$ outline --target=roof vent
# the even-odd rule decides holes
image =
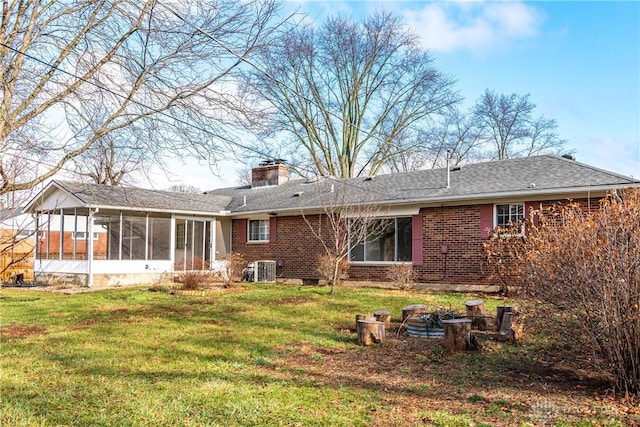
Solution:
[[[575,157],[572,155],[568,153],[563,155],[562,154],[562,158],[564,158],[570,160],[575,161]]]
[[[536,188],[536,184],[535,183],[531,183],[526,187],[529,189],[534,189]]]
[[[461,166],[454,166],[449,170],[453,171],[457,171],[461,170]]]
[[[301,197],[303,193],[302,191],[298,192],[297,192],[293,194],[293,197]]]
[[[369,176],[365,177],[364,181],[373,181],[374,177],[372,176]]]

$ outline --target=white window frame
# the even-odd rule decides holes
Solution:
[[[392,217],[386,216],[377,218],[375,219],[384,220],[386,219],[393,220],[395,230],[394,245],[394,260],[389,261],[377,260],[354,260],[350,257],[354,248],[350,242],[348,259],[350,263],[361,265],[374,265],[397,264],[408,264],[412,263],[412,260],[408,260],[398,261],[398,242],[399,238],[398,227],[398,219],[408,219],[412,221],[411,216],[394,216]],[[367,252],[367,244],[372,242],[366,237],[362,243],[365,259]],[[409,241],[412,242],[412,231],[409,237]],[[351,238],[348,239],[351,243]],[[413,252],[411,257],[413,259]],[[350,218],[356,220],[356,218]]]
[[[20,239],[33,238],[35,235],[35,230],[24,229],[23,230],[19,230],[16,234],[16,239]],[[41,233],[39,230],[39,234]]]
[[[73,240],[86,240],[86,231],[74,231],[70,233]],[[99,233],[97,232],[93,232],[93,240],[95,241],[99,240]]]
[[[517,234],[516,232],[516,236],[520,236],[524,235],[525,231],[526,209],[525,203],[521,202],[517,202],[513,203],[498,203],[494,204],[494,211],[493,222],[494,228],[499,227],[505,227],[510,223],[519,224],[519,229]],[[503,224],[499,224],[498,219],[498,206],[508,206],[509,213],[509,217],[507,223]],[[522,213],[522,217],[515,220],[517,221],[513,221],[512,216],[512,209],[521,207]]]
[[[270,219],[247,219],[247,242],[252,243],[268,243],[270,240]],[[251,224],[257,222],[258,224],[258,239],[253,239],[252,232],[252,228]]]

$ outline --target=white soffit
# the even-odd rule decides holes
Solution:
[[[420,207],[416,206],[408,207],[404,206],[402,207],[371,208],[367,207],[358,209],[357,207],[352,211],[348,211],[341,214],[341,217],[346,218],[377,217],[404,217],[416,215],[419,213]]]

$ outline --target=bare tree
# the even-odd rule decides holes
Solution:
[[[143,168],[143,166],[147,161],[145,155],[144,142],[140,141],[136,145],[136,141],[116,141],[114,135],[108,135],[102,139],[97,141],[88,149],[77,157],[72,160],[75,167],[75,171],[78,176],[84,177],[97,184],[105,184],[115,186],[121,185],[126,179],[128,174]]]
[[[416,135],[417,141],[405,143],[402,139],[398,141],[399,146],[407,148],[398,150],[396,155],[389,158],[386,167],[390,172],[404,172],[442,167],[448,164],[451,166],[476,161],[480,158],[479,146],[481,142],[482,128],[481,124],[474,115],[462,113],[455,105],[440,116],[433,124]]]
[[[0,27],[0,79],[2,94],[0,102],[0,195],[36,186],[66,167],[67,163],[100,142],[108,145],[116,141],[137,141],[142,143],[146,158],[157,160],[169,152],[208,158],[211,153],[223,153],[221,146],[227,142],[227,129],[240,104],[232,94],[237,84],[236,72],[246,56],[263,43],[268,43],[278,8],[274,0],[251,0],[240,2],[230,0],[173,2],[154,0],[135,2],[130,0],[65,2],[59,1],[23,1],[4,2]],[[107,181],[116,182],[122,168],[108,173]],[[104,169],[96,175],[96,180],[105,180]]]
[[[332,295],[335,287],[348,277],[349,257],[352,249],[362,245],[366,239],[374,239],[386,229],[389,220],[380,217],[384,212],[383,208],[369,200],[367,192],[352,185],[345,181],[329,178],[317,180],[317,190],[318,200],[322,207],[320,214],[311,216],[302,213],[303,219],[310,229],[315,239],[322,245],[323,253],[318,256],[318,274],[329,282]]]
[[[184,193],[202,193],[202,192],[199,188],[189,184],[180,183],[182,184],[177,184],[170,186],[167,190],[167,191]]]
[[[317,175],[347,178],[365,174],[376,175],[389,159],[412,148],[398,144],[400,140],[414,144],[421,129],[429,124],[429,118],[458,101],[459,97],[452,91],[453,79],[435,68],[432,56],[420,48],[416,35],[408,31],[400,19],[390,14],[377,13],[357,23],[343,17],[331,17],[319,28],[304,24],[287,30],[277,42],[260,50],[261,71],[252,71],[245,87],[247,98],[264,109],[252,118],[256,127],[269,137],[285,137],[287,153],[277,153],[295,164],[310,164]]]
[[[510,94],[510,95],[498,94],[487,89],[476,103],[473,112],[475,118],[482,126],[482,138],[486,150],[485,157],[496,159],[503,159],[536,155],[546,153],[559,153],[566,144],[566,140],[560,138],[556,132],[558,127],[555,119],[546,119],[542,116],[536,119],[533,116],[536,105],[530,101],[529,94],[525,95]]]

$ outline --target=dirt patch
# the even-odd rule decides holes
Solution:
[[[482,339],[483,350],[479,352],[455,354],[447,354],[442,345],[442,339],[408,337],[404,331],[396,335],[398,324],[387,331],[387,341],[377,346],[340,349],[321,347],[305,342],[282,348],[274,363],[276,370],[288,373],[290,379],[311,380],[325,387],[338,388],[348,386],[379,394],[383,398],[372,416],[376,425],[397,425],[399,411],[406,424],[400,425],[437,424],[439,411],[470,418],[477,422],[500,426],[517,425],[524,421],[539,425],[552,424],[560,420],[573,421],[593,420],[597,426],[604,420],[618,420],[625,425],[640,425],[640,416],[634,407],[607,395],[605,379],[592,372],[574,370],[562,364],[548,361],[538,355],[532,356],[508,343],[501,343],[487,337]],[[355,343],[355,334],[347,330],[351,337]]]
[[[22,338],[39,335],[44,335],[47,331],[46,327],[40,326],[12,326],[0,328],[0,336],[4,337],[15,338]]]
[[[296,296],[294,297],[290,297],[274,300],[269,303],[278,306],[292,305],[299,306],[315,301],[312,298],[300,296]]]

